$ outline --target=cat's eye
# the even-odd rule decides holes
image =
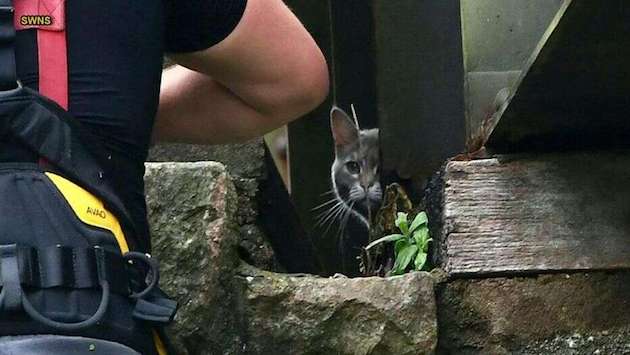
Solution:
[[[346,168],[350,174],[359,174],[361,169],[359,164],[355,161],[350,161],[345,164]]]

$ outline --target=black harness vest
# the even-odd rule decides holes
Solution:
[[[158,266],[149,255],[135,252],[144,248],[132,220],[108,181],[108,159],[94,138],[66,111],[54,102],[19,84],[15,70],[13,10],[12,0],[0,0],[0,286],[0,336],[11,335],[55,334],[97,338],[124,344],[143,354],[161,354],[154,342],[154,332],[172,320],[177,306],[158,289]],[[107,220],[117,228],[104,228],[104,224],[85,222],[90,218]]]

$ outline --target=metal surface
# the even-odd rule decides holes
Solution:
[[[469,139],[474,142],[482,122],[494,114],[497,94],[504,88],[511,89],[520,75],[524,65],[557,12],[563,0],[461,0],[464,63],[466,74],[465,94],[466,100],[466,115]]]
[[[626,116],[630,108],[630,68],[628,64],[630,57],[630,3],[622,0],[597,1],[593,0],[566,0],[527,64],[526,69],[517,84],[518,88],[510,99],[488,143],[488,147],[500,152],[543,151],[627,146],[630,142],[630,121]]]
[[[499,72],[517,70],[521,70],[555,15],[563,0],[461,0],[462,28],[465,67],[467,72]]]

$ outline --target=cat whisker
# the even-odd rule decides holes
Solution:
[[[352,213],[352,209],[355,203],[356,202],[352,202],[348,208],[343,212],[345,212],[341,217],[340,222],[340,229],[341,227],[340,233],[343,234],[344,229],[345,231],[345,225],[346,227],[349,218]]]
[[[318,221],[315,225],[316,227],[322,225],[323,225],[329,220],[333,221],[334,220],[336,215],[337,215],[343,210],[344,206],[342,202],[340,202],[334,206],[320,215],[317,219],[318,219]]]
[[[335,209],[340,208],[338,207],[344,203],[338,200],[336,204],[321,212],[316,216],[316,220],[318,220],[325,217],[326,216],[330,213],[332,213]]]
[[[330,223],[334,222],[334,219],[335,221],[337,215],[340,213],[341,209],[339,208],[338,208],[330,214],[326,216],[326,217],[319,221],[315,224],[315,227],[322,227]]]
[[[333,198],[311,209],[311,211],[314,211],[322,208],[326,206],[331,204],[332,203],[337,202],[339,201],[335,198]]]
[[[332,226],[334,221],[338,219],[338,217],[340,217],[344,216],[344,211],[346,214],[348,210],[347,206],[343,205],[342,206],[342,207],[337,210],[332,219],[330,219],[326,228],[324,231],[323,235],[325,236],[328,232]]]

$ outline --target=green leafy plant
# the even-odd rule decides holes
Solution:
[[[432,240],[429,233],[428,226],[428,219],[425,212],[421,212],[416,215],[413,221],[409,225],[407,213],[398,212],[395,222],[396,227],[400,230],[401,234],[392,234],[378,239],[370,243],[366,248],[367,250],[381,243],[390,242],[394,242],[395,261],[392,269],[390,275],[399,275],[404,273],[407,269],[420,270],[426,265],[428,249],[429,244]]]

